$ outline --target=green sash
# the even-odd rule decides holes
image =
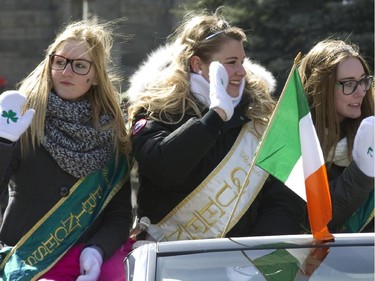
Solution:
[[[70,195],[59,200],[53,208],[37,223],[29,231],[14,247],[4,247],[0,252],[3,258],[0,259],[0,275],[2,280],[25,281],[35,280],[47,271],[60,259],[88,228],[118,191],[124,184],[129,174],[129,168],[127,160],[125,156],[121,155],[116,163],[113,157],[103,169],[77,181],[70,191]]]
[[[349,232],[354,233],[361,232],[364,227],[369,223],[374,216],[374,191],[372,191],[369,196],[367,200],[363,202],[361,206],[357,209],[345,223],[344,226],[344,232]]]

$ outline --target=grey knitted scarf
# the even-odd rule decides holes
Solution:
[[[77,178],[83,177],[103,167],[111,155],[113,148],[112,130],[106,130],[94,128],[92,122],[92,113],[90,105],[87,100],[77,101],[72,102],[63,100],[54,93],[50,93],[48,103],[45,124],[45,138],[43,144],[46,149],[52,156],[62,169]],[[102,115],[99,120],[101,128],[110,122],[111,118],[106,115]]]

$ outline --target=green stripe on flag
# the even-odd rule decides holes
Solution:
[[[266,137],[263,141],[262,147],[257,158],[256,165],[267,171],[283,182],[285,182],[297,161],[301,156],[301,147],[299,135],[299,120],[309,113],[309,110],[301,81],[298,73],[298,69],[296,68],[290,78],[283,95],[280,99],[276,109]]]
[[[288,86],[288,87],[293,88],[294,88],[294,91],[293,96],[297,97],[298,106],[297,104],[298,109],[299,117],[300,120],[310,112],[306,97],[305,95],[304,88],[301,81],[299,73],[297,68],[296,67],[293,73],[292,79]],[[292,89],[290,90],[293,91]]]

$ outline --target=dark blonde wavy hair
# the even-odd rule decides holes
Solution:
[[[96,75],[97,85],[93,85],[85,95],[88,99],[91,105],[92,111],[92,120],[95,128],[98,124],[99,116],[104,113],[113,117],[113,121],[105,128],[113,131],[114,147],[115,152],[129,153],[129,146],[125,124],[120,106],[120,83],[122,78],[117,74],[112,66],[111,51],[113,44],[113,28],[117,22],[123,20],[121,19],[110,22],[100,22],[97,20],[87,20],[70,23],[57,35],[53,43],[47,48],[44,59],[24,80],[19,83],[19,90],[27,96],[24,110],[32,107],[35,111],[34,117],[29,129],[21,138],[21,148],[24,153],[37,145],[41,144],[44,138],[44,128],[48,99],[50,93],[53,86],[52,82],[50,64],[50,54],[54,53],[64,42],[71,41],[82,41],[86,47],[88,53],[92,60]]]
[[[309,103],[312,116],[323,152],[326,161],[330,163],[332,159],[327,159],[329,151],[335,148],[340,139],[346,136],[348,144],[348,156],[350,160],[355,135],[360,124],[363,119],[374,114],[374,90],[372,85],[363,100],[361,107],[361,117],[354,119],[346,119],[340,124],[334,105],[334,92],[336,87],[338,66],[348,58],[354,57],[358,59],[362,65],[366,75],[370,75],[371,71],[369,66],[365,59],[359,53],[359,49],[357,45],[334,39],[325,39],[314,46],[302,59],[299,66],[299,70],[306,95]]]
[[[173,45],[174,55],[170,64],[161,76],[153,82],[148,84],[145,90],[137,95],[137,100],[133,101],[129,106],[129,121],[131,122],[139,112],[144,112],[152,119],[167,123],[178,123],[187,113],[201,118],[203,109],[201,105],[197,103],[190,91],[190,60],[192,56],[197,56],[204,62],[209,63],[214,53],[219,52],[223,44],[230,40],[236,40],[242,42],[246,41],[246,36],[243,30],[237,27],[232,27],[218,12],[214,13],[204,11],[198,14],[193,12],[186,14],[184,18],[174,32],[169,38],[170,44]],[[248,95],[252,102],[246,114],[260,124],[266,124],[275,104],[266,82],[251,73],[247,70],[245,90],[244,95]],[[176,122],[176,116],[180,117]]]

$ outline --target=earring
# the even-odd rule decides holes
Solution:
[[[199,70],[198,73],[200,75],[202,75],[202,70]]]

